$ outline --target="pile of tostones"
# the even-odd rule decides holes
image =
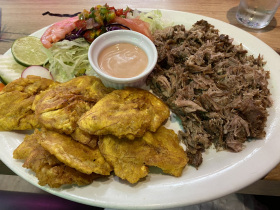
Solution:
[[[187,155],[180,145],[177,134],[172,130],[168,129],[163,126],[170,114],[169,108],[159,99],[148,91],[137,88],[126,88],[122,90],[115,90],[104,86],[99,78],[92,76],[80,76],[65,83],[61,83],[35,76],[29,76],[25,78],[20,78],[8,84],[0,93],[0,130],[4,131],[19,130],[34,130],[34,134],[26,135],[22,143],[14,150],[13,158],[24,160],[23,167],[30,169],[35,172],[41,186],[48,185],[54,188],[58,188],[65,184],[86,185],[101,177],[108,176],[113,172],[117,176],[131,183],[136,183],[142,178],[147,176],[149,172],[149,166],[155,166],[161,169],[164,173],[179,177],[188,161]]]

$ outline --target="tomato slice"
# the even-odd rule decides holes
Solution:
[[[114,22],[122,24],[130,28],[132,30],[141,33],[146,36],[153,41],[153,37],[150,30],[149,29],[149,23],[143,21],[137,18],[131,19],[122,18],[117,16],[117,17],[114,18],[112,22]]]

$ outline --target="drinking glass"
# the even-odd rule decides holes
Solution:
[[[280,0],[241,0],[236,15],[237,20],[242,24],[245,26],[258,29],[266,27],[270,22],[278,8],[280,4]]]

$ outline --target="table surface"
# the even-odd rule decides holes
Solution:
[[[69,14],[73,14],[92,7],[99,4],[102,5],[107,2],[111,6],[115,6],[115,8],[125,8],[126,5],[132,8],[145,8],[164,9],[181,11],[193,13],[206,16],[220,20],[240,28],[255,36],[267,44],[279,54],[280,54],[280,23],[280,10],[277,11],[271,22],[266,28],[257,30],[244,27],[236,20],[235,15],[239,4],[239,0],[229,0],[225,1],[215,0],[140,0],[142,1],[134,0],[94,1],[76,0],[50,0],[46,1],[32,0],[0,0],[0,6],[2,9],[2,23],[0,35],[0,54],[5,53],[16,39],[26,36],[44,27],[61,20],[61,17],[42,16],[42,13],[49,11],[53,13]],[[267,180],[280,181],[280,163],[276,168],[271,171],[263,180]],[[0,174],[14,174],[4,164],[0,161]],[[280,188],[276,194],[280,195]]]

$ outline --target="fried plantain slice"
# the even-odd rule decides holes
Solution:
[[[66,165],[61,162],[53,155],[52,155],[41,146],[33,150],[30,155],[26,160],[23,165],[23,167],[28,168],[35,172],[37,177],[39,181],[39,185],[43,186],[47,184],[53,188],[58,188],[65,184],[87,185],[93,182],[93,180],[103,176],[98,174],[92,173],[88,175],[80,172]]]
[[[87,146],[75,141],[69,136],[52,131],[44,129],[42,129],[41,134],[38,140],[39,144],[48,151],[56,157],[57,159],[70,167],[74,168],[79,171],[83,173],[89,174],[94,173],[105,175],[110,175],[112,168],[105,160],[101,154],[98,146],[93,149]]]
[[[76,129],[77,125],[76,123],[82,114],[90,109],[96,102],[94,99],[88,99],[80,94],[80,90],[75,88],[76,87],[71,88],[65,87],[58,87],[48,91],[37,104],[35,108],[35,113],[41,126],[45,127],[48,129],[55,130],[61,133],[70,134]]]
[[[26,135],[23,142],[14,150],[13,157],[16,159],[21,159],[25,160],[23,167],[30,169],[35,172],[36,176],[38,179],[41,186],[47,185],[47,184],[51,187],[56,188],[60,187],[65,184],[69,184],[86,185],[92,183],[94,179],[101,177],[103,176],[98,174],[93,173],[89,175],[88,174],[84,174],[74,169],[67,166],[58,160],[55,156],[51,154],[42,147],[37,141],[41,134],[41,132],[36,129],[34,133],[30,135]]]
[[[37,147],[41,147],[39,143],[37,142],[38,136],[38,134],[41,132],[37,129],[35,129],[34,133],[31,135],[26,135],[23,142],[13,151],[13,158],[16,159],[23,159],[25,160],[31,154],[32,150],[36,149]]]
[[[35,113],[41,126],[48,128],[46,129],[54,130],[61,133],[70,134],[74,132],[77,127],[76,123],[81,116],[92,107],[95,103],[113,90],[112,88],[106,88],[102,83],[100,79],[93,76],[82,76],[73,79],[69,81],[58,85],[44,92],[37,96],[33,104],[32,109],[35,110]],[[76,136],[76,140],[80,141],[79,140],[78,136]]]
[[[174,131],[161,126],[155,133],[147,131],[143,137],[137,138],[133,141],[126,139],[120,139],[112,135],[101,136],[98,143],[101,152],[104,157],[114,168],[115,174],[121,178],[127,180],[131,183],[136,183],[140,178],[145,177],[148,173],[148,166],[155,166],[161,168],[165,174],[167,173],[177,177],[181,176],[182,172],[188,161],[187,155],[179,144],[178,136]]]
[[[42,91],[47,89],[51,86],[55,84],[52,80],[47,79],[36,76],[29,75],[27,78],[20,78],[9,83],[0,93],[0,130],[4,131],[13,130],[32,130],[39,127],[39,123],[34,114],[34,112],[31,108],[36,95]]]
[[[160,125],[169,117],[170,112],[168,107],[159,99],[151,93],[143,89],[126,87],[125,90],[116,90],[107,95],[99,101],[87,112],[79,119],[78,124],[81,129],[93,135],[104,135],[111,134],[121,138],[125,137],[132,140],[136,137],[142,137],[147,130],[155,132]]]

